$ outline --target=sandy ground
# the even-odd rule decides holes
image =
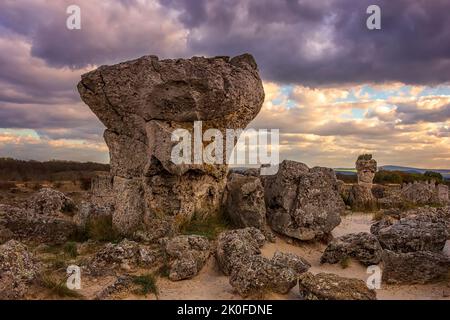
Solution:
[[[202,270],[198,276],[193,279],[177,282],[172,282],[166,279],[159,280],[160,299],[241,299],[234,292],[229,283],[229,278],[221,274],[213,257]],[[325,264],[320,266],[320,257],[326,246],[320,243],[304,244],[278,238],[276,243],[267,243],[262,250],[262,255],[270,258],[275,251],[292,252],[305,258],[312,264],[311,273],[327,272],[337,274],[344,277],[357,278],[366,281],[368,275],[365,267],[355,261],[351,261],[350,266],[344,269],[338,264],[334,265]],[[450,284],[443,284],[393,286],[382,284],[381,289],[377,290],[377,299],[443,299],[450,300]],[[343,217],[342,222],[333,232],[334,237],[350,233],[368,231],[372,222],[372,214],[352,214]],[[299,299],[297,292],[298,287],[294,287],[288,295],[270,295],[265,298],[272,299]],[[450,254],[450,242],[446,242],[449,256]]]

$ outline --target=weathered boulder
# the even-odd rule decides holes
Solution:
[[[108,243],[87,262],[84,267],[87,273],[94,276],[114,273],[119,268],[128,271],[134,267],[154,267],[159,260],[161,254],[159,250],[145,245],[142,245],[136,242],[125,239],[118,243]]]
[[[41,269],[41,265],[36,260],[32,253],[28,251],[27,247],[19,242],[14,240],[11,240],[0,246],[0,300],[9,300],[20,299],[24,297],[30,284],[36,279]]]
[[[295,254],[291,253],[287,253],[276,251],[272,257],[271,261],[274,265],[282,267],[287,267],[293,270],[297,276],[303,273],[308,271],[311,265],[307,260]]]
[[[73,222],[71,218],[60,213],[58,217],[53,211],[49,216],[25,209],[14,207],[7,205],[0,205],[0,226],[3,227],[9,238],[24,241],[29,241],[40,242],[50,244],[59,244],[64,243],[74,235],[78,230],[77,225]]]
[[[282,294],[288,293],[297,283],[297,275],[291,268],[273,263],[268,259],[258,255],[253,255],[245,257],[245,262],[232,269],[230,280],[230,283],[242,297],[255,296],[259,296],[269,291]]]
[[[438,184],[434,181],[418,182],[417,181],[406,185],[405,184],[401,190],[400,195],[403,200],[416,205],[432,205],[436,204],[445,205],[448,201],[448,187],[442,184]]]
[[[251,256],[261,254],[260,249],[264,244],[266,239],[260,230],[249,226],[248,228],[225,231],[220,234],[217,241],[216,258],[220,268],[225,275],[230,275],[233,269],[243,264],[245,259]]]
[[[320,260],[321,263],[328,263],[332,264],[337,263],[348,257],[356,259],[366,266],[378,264],[381,260],[382,248],[379,242],[375,236],[369,233],[363,232],[358,233],[348,234],[332,240],[332,241],[327,247]]]
[[[353,185],[348,193],[348,197],[346,203],[348,203],[353,210],[372,211],[378,209],[378,202],[372,192],[372,188],[366,185],[361,185]]]
[[[328,168],[317,167],[310,169],[303,163],[285,160],[280,164],[278,172],[272,176],[266,176],[264,180],[268,222],[274,231],[301,240],[310,240],[324,238],[341,222],[340,214],[344,209],[344,204],[338,190],[338,183],[334,171]]]
[[[109,148],[111,161],[111,173],[114,178],[114,189],[122,191],[124,195],[119,195],[114,203],[116,210],[113,219],[115,225],[123,234],[132,236],[138,230],[141,237],[145,237],[144,233],[154,233],[153,225],[162,225],[167,220],[176,228],[187,221],[198,211],[214,214],[220,207],[220,202],[225,184],[227,165],[218,163],[213,165],[198,163],[174,164],[170,153],[178,142],[172,141],[172,133],[177,129],[185,129],[192,135],[197,127],[194,121],[201,121],[199,139],[210,128],[218,129],[225,138],[225,129],[243,129],[258,114],[264,100],[264,92],[255,61],[251,55],[245,54],[234,58],[222,57],[209,58],[195,57],[190,59],[160,60],[155,56],[148,56],[111,66],[103,66],[82,76],[78,89],[82,99],[107,127],[104,137]]]
[[[450,258],[440,253],[426,251],[402,253],[397,253],[384,249],[382,257],[384,267],[383,269],[382,278],[384,282],[392,284],[422,284],[440,281],[448,279],[450,268]]]
[[[44,188],[39,191],[31,196],[26,202],[25,206],[29,210],[36,214],[48,216],[59,216],[63,214],[73,215],[77,209],[75,204],[72,199],[68,197],[63,193],[59,191],[48,188]]]
[[[306,272],[299,277],[299,290],[301,298],[305,300],[376,300],[376,291],[369,289],[364,281],[358,279],[346,278],[333,274],[321,273],[314,275],[309,272]]]
[[[399,252],[430,251],[439,252],[443,250],[446,241],[449,236],[446,222],[440,216],[429,214],[419,214],[415,215],[407,216],[391,224],[381,228],[373,228],[383,248],[388,249],[392,251]]]
[[[358,157],[356,164],[357,176],[359,185],[368,187],[370,189],[372,185],[375,174],[377,170],[377,163],[375,159],[373,159],[371,154],[366,154]]]
[[[198,274],[206,263],[211,253],[209,240],[205,237],[194,235],[181,235],[171,239],[166,243],[165,250],[169,257],[170,262],[169,279],[175,281],[191,278]]]
[[[108,220],[112,220],[113,207],[106,205],[101,205],[91,202],[83,201],[80,205],[78,213],[74,217],[74,221],[80,228],[84,228],[90,224],[103,219]]]
[[[230,175],[229,174],[224,196],[224,212],[235,226],[239,228],[254,227],[263,231],[266,229],[266,209],[264,199],[264,189],[259,178],[254,176],[246,176],[234,173]]]

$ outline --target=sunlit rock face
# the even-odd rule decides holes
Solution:
[[[182,128],[194,132],[194,121],[202,121],[201,134],[210,128],[218,129],[226,136],[225,129],[244,129],[260,110],[264,99],[264,91],[254,58],[249,53],[232,58],[225,57],[158,60],[157,56],[148,56],[111,66],[103,66],[82,76],[77,88],[81,97],[107,128],[104,137],[110,152],[115,211],[113,217],[115,227],[124,234],[148,238],[157,238],[175,231],[177,227],[191,218],[194,213],[211,214],[218,210],[227,172],[227,164],[188,164],[176,165],[171,160],[171,151],[176,143],[171,141],[172,131]]]

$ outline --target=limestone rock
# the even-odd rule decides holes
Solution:
[[[125,239],[116,244],[112,243],[106,244],[102,249],[95,254],[85,266],[86,272],[94,276],[112,273],[118,268],[122,268],[127,269],[140,266],[147,267],[155,266],[161,256],[159,250],[145,245],[141,245],[136,242]]]
[[[368,211],[376,210],[378,206],[378,202],[374,195],[373,195],[371,187],[364,185],[353,185],[350,190],[348,195],[347,202],[353,210],[357,210]]]
[[[276,251],[272,257],[271,262],[275,265],[283,267],[287,267],[293,270],[297,276],[303,273],[308,271],[311,266],[311,264],[305,259],[292,253],[287,253]]]
[[[242,297],[255,296],[259,296],[266,292],[271,291],[276,293],[285,294],[289,292],[297,283],[297,275],[291,268],[272,263],[270,260],[258,255],[254,255],[246,258],[245,262],[232,269],[230,280],[230,283]]]
[[[377,231],[377,237],[383,247],[392,251],[399,252],[430,251],[439,252],[443,250],[446,241],[448,237],[448,231],[447,226],[444,220],[438,216],[426,214],[418,214],[405,217],[394,223],[392,225],[381,228]]]
[[[58,216],[62,214],[66,214],[73,215],[76,211],[76,206],[72,199],[68,198],[64,193],[48,188],[43,188],[32,196],[27,200],[26,205],[27,209],[28,209],[36,214],[48,216]]]
[[[265,244],[265,238],[261,231],[250,226],[249,228],[225,231],[220,234],[217,241],[216,258],[220,268],[225,275],[230,275],[233,269],[240,266],[247,257],[260,254],[260,248]]]
[[[447,279],[450,268],[450,258],[440,253],[426,251],[402,253],[396,253],[388,250],[384,250],[382,260],[383,258],[384,270],[383,268],[382,278],[384,282],[392,284],[422,284],[439,281]]]
[[[6,205],[0,205],[0,226],[8,230],[9,238],[13,238],[17,240],[26,241],[31,241],[52,244],[58,244],[65,243],[72,236],[76,233],[78,229],[76,224],[70,218],[60,214],[59,216],[37,214],[29,209],[18,208]]]
[[[340,214],[344,209],[344,203],[339,194],[336,176],[332,169],[317,167],[310,169],[304,164],[298,162],[285,160],[281,163],[277,175],[264,177],[265,193],[268,221],[273,230],[282,234],[302,240],[310,240],[324,238],[341,222]]]
[[[356,162],[356,168],[357,172],[358,184],[364,186],[371,187],[377,170],[377,162],[372,157],[372,155],[361,155]]]
[[[349,257],[356,259],[366,266],[378,264],[381,260],[382,248],[379,242],[375,236],[369,233],[363,232],[358,233],[348,234],[335,239],[328,245],[321,258],[321,263],[328,263],[332,264],[337,263],[346,258]]]
[[[83,201],[80,206],[78,213],[74,216],[74,220],[80,228],[84,228],[89,224],[102,219],[106,219],[111,220],[112,216],[113,208],[110,206],[101,205],[91,202]]]
[[[262,230],[266,230],[266,209],[264,199],[264,189],[259,178],[254,176],[246,176],[234,173],[234,174],[229,175],[225,191],[224,200],[224,210],[227,215],[235,226],[239,228],[252,227]]]
[[[301,298],[305,300],[376,300],[376,295],[375,291],[369,289],[364,281],[358,279],[346,278],[334,274],[322,273],[315,275],[308,272],[301,275],[299,281],[299,290]]]
[[[32,253],[29,252],[26,246],[15,240],[11,240],[0,246],[0,300],[11,300],[20,299],[24,297],[31,282],[36,279],[40,271],[41,266],[36,260]]]
[[[194,213],[201,210],[213,214],[219,210],[221,197],[225,184],[227,166],[223,164],[208,165],[204,164],[172,164],[171,151],[174,145],[171,136],[176,129],[185,129],[192,133],[195,127],[193,121],[202,121],[201,134],[212,127],[223,133],[228,129],[244,129],[259,112],[264,100],[264,92],[255,61],[251,55],[245,54],[231,59],[226,57],[161,60],[154,56],[148,56],[111,66],[102,66],[93,71],[83,75],[78,87],[81,98],[99,118],[107,128],[104,137],[109,148],[111,161],[111,173],[114,178],[114,191],[123,193],[114,200],[116,211],[113,218],[114,225],[127,237],[137,232],[140,238],[155,238],[154,232],[169,232],[158,236],[168,236],[172,231],[160,226],[174,225],[174,230],[182,223],[190,220]]]
[[[206,263],[210,255],[210,247],[209,240],[205,237],[194,235],[182,235],[173,238],[168,241],[165,248],[170,260],[169,279],[175,281],[192,278],[193,276],[197,275]]]

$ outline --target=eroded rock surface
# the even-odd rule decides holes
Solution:
[[[273,264],[278,266],[287,267],[291,269],[295,272],[297,276],[303,273],[308,271],[311,265],[307,260],[295,254],[291,253],[287,253],[276,251],[273,256],[271,260]]]
[[[302,240],[324,239],[340,222],[340,214],[344,209],[344,204],[338,190],[338,183],[334,171],[328,168],[317,167],[309,169],[305,164],[293,161],[286,160],[281,163],[277,174],[265,177],[264,182],[268,221],[273,230],[285,235]]]
[[[26,246],[19,242],[14,240],[11,240],[0,246],[0,300],[11,300],[23,298],[27,291],[32,281],[36,279],[40,271],[41,266],[36,260],[33,254],[29,252]]]
[[[63,193],[59,191],[49,188],[43,188],[29,198],[26,203],[26,208],[36,214],[48,216],[58,216],[62,213],[64,214],[73,215],[76,211],[76,206],[72,199],[68,197]]]
[[[171,151],[177,142],[170,141],[173,130],[184,128],[193,134],[195,121],[202,121],[201,134],[211,127],[225,133],[225,129],[243,129],[258,113],[264,100],[264,92],[255,61],[251,55],[245,54],[234,58],[222,57],[211,58],[195,57],[188,59],[160,60],[155,56],[148,56],[111,66],[103,66],[82,76],[78,89],[83,100],[107,127],[104,136],[110,151],[111,163],[111,173],[114,178],[114,190],[122,191],[115,203],[114,224],[121,233],[131,235],[149,227],[148,233],[154,233],[154,225],[159,230],[166,230],[160,227],[168,220],[174,227],[190,219],[195,211],[213,212],[218,210],[225,183],[227,166],[223,164],[212,165],[196,164],[175,165],[171,160]]]
[[[450,258],[441,253],[426,251],[402,253],[397,253],[384,249],[382,258],[384,266],[382,276],[383,281],[392,284],[422,284],[440,281],[448,279],[450,268]]]
[[[210,255],[211,251],[209,240],[205,237],[194,235],[181,235],[168,240],[165,249],[169,257],[170,261],[169,279],[175,281],[191,278],[198,274],[205,264]]]
[[[321,258],[321,263],[328,263],[332,264],[337,263],[346,258],[349,257],[356,259],[366,266],[378,264],[381,260],[382,248],[376,236],[365,232],[359,232],[361,233],[348,234],[332,240],[332,241],[327,247]]]
[[[308,272],[300,276],[299,281],[299,290],[301,298],[305,300],[376,300],[376,291],[369,289],[364,281],[358,279],[346,278],[333,274],[325,273],[321,273],[314,275]]]

